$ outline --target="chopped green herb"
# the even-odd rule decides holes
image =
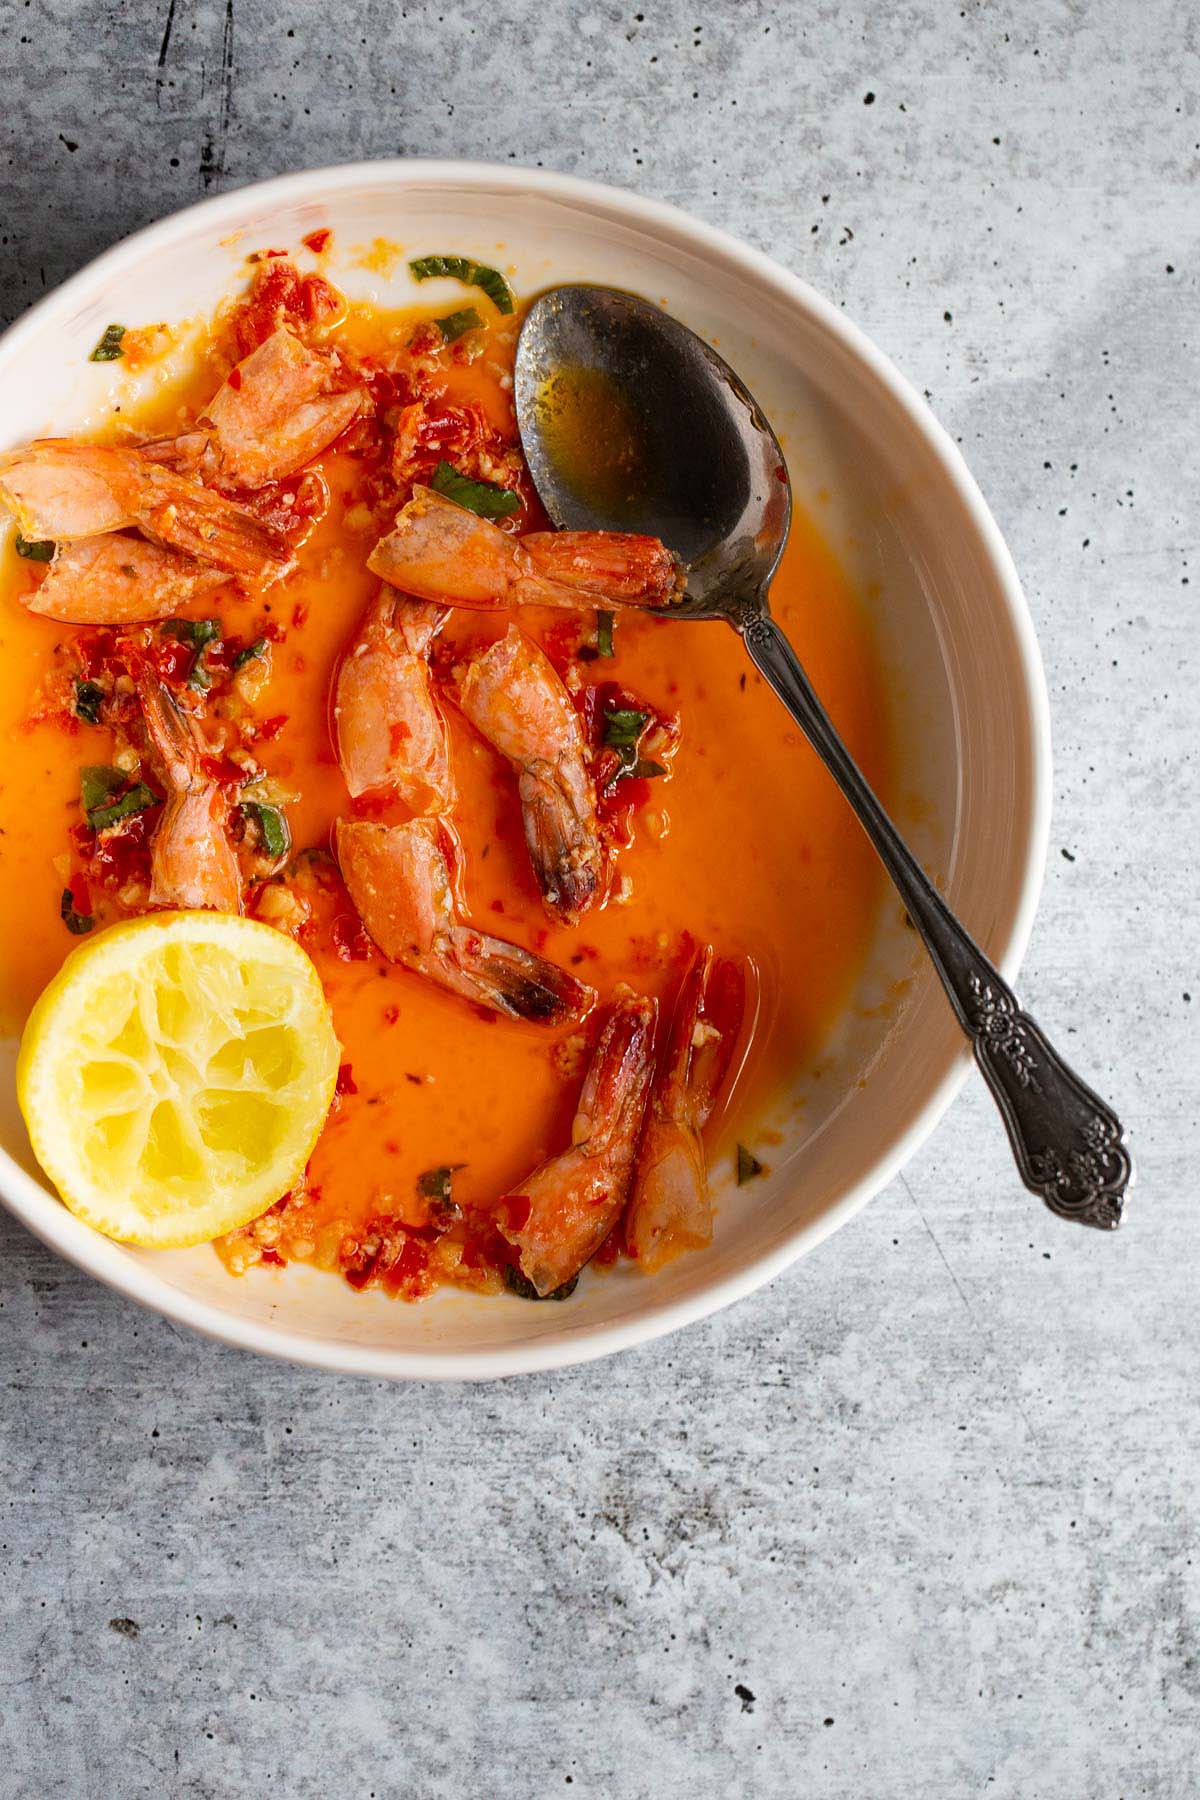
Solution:
[[[504,1275],[505,1284],[509,1291],[518,1297],[534,1301],[563,1301],[570,1297],[575,1290],[579,1279],[578,1272],[557,1288],[544,1295],[539,1294],[535,1286],[523,1273],[518,1266],[505,1266]]]
[[[520,496],[510,489],[488,482],[478,481],[468,478],[446,461],[439,461],[429,485],[437,492],[486,519],[503,518],[519,509],[521,504]]]
[[[277,861],[285,859],[290,852],[291,836],[286,816],[280,808],[261,802],[248,801],[242,804],[241,811],[254,819],[263,851],[268,856]]]
[[[764,1165],[743,1145],[738,1143],[736,1154],[737,1185],[741,1186],[764,1172]]]
[[[425,1171],[417,1179],[417,1191],[423,1197],[445,1205],[451,1203],[451,1184],[453,1174],[466,1165],[457,1163],[456,1165],[441,1165]]]
[[[76,716],[87,723],[95,725],[99,723],[99,709],[104,697],[104,691],[96,682],[85,680],[77,680],[74,684],[74,711]]]
[[[90,765],[82,768],[80,772],[82,806],[90,829],[98,831],[159,803],[159,797],[145,783],[139,782],[122,793],[129,779],[125,771],[115,767],[102,765]]]
[[[511,289],[504,276],[496,269],[475,262],[471,259],[454,255],[429,255],[409,262],[410,272],[418,282],[437,277],[448,277],[479,288],[490,298],[501,313],[510,315],[514,310],[515,302]]]
[[[448,344],[453,343],[467,332],[484,327],[484,320],[474,307],[465,307],[440,318],[436,322],[444,342]]]
[[[94,915],[80,913],[75,906],[72,890],[68,887],[62,891],[60,906],[60,915],[69,932],[74,935],[84,935],[94,927]]]
[[[197,649],[203,648],[206,644],[221,636],[221,622],[215,619],[205,619],[193,620],[172,618],[164,621],[159,628],[164,634],[191,645]]]
[[[27,540],[17,531],[15,539],[15,548],[18,556],[34,562],[49,562],[54,556],[57,546],[54,540]]]
[[[86,809],[87,820],[91,829],[98,832],[159,804],[161,798],[143,782],[139,782],[108,804]]]
[[[626,708],[606,709],[603,742],[609,748],[634,748],[650,720],[650,714]]]
[[[123,356],[122,341],[126,331],[126,326],[114,323],[108,325],[89,357],[92,362],[106,362],[119,359]]]
[[[667,770],[665,766],[653,760],[636,758],[631,765],[627,765],[622,769],[621,774],[640,779],[652,779],[666,776]]]
[[[611,612],[601,610],[596,613],[596,645],[598,654],[609,659],[615,655],[614,644],[614,616]]]
[[[88,765],[80,769],[81,803],[84,811],[89,813],[93,810],[108,803],[109,799],[125,785],[128,778],[124,771],[115,767],[103,765]]]
[[[266,657],[268,646],[267,641],[264,637],[260,637],[236,653],[231,664],[232,669],[235,673],[240,670],[253,660]]]

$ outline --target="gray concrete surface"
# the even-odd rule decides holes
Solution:
[[[0,1792],[7,1796],[549,1796],[995,1797],[1184,1800],[1200,1790],[1196,1503],[1197,808],[1197,438],[1200,114],[1195,12],[1178,0],[832,4],[758,0],[351,4],[9,2],[4,11],[0,306],[11,315],[119,235],[206,192],[294,166],[383,153],[470,154],[576,171],[673,200],[763,246],[845,305],[912,376],[964,447],[1015,553],[1042,636],[1055,708],[1057,762],[1052,862],[1024,988],[1135,1127],[1142,1179],[1128,1228],[1114,1241],[1059,1226],[1016,1191],[989,1103],[972,1087],[930,1146],[861,1218],[757,1300],[624,1361],[477,1390],[398,1389],[308,1374],[219,1350],[133,1309],[0,1221],[0,1607]]]

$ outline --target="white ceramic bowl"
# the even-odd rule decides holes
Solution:
[[[782,435],[800,503],[829,490],[820,517],[871,603],[887,676],[898,764],[895,793],[898,821],[980,942],[1011,979],[1027,941],[1042,876],[1049,812],[1050,751],[1047,699],[1036,641],[1011,558],[959,453],[920,398],[868,339],[828,302],[770,259],[668,206],[574,179],[505,166],[396,160],[294,174],[203,202],[125,240],[42,300],[0,339],[3,445],[85,425],[127,376],[85,356],[110,319],[134,325],[201,315],[232,287],[247,249],[293,246],[323,225],[335,231],[335,277],[352,293],[396,300],[412,293],[403,257],[369,270],[363,248],[382,238],[419,251],[454,249],[507,267],[524,294],[559,280],[596,280],[642,292],[713,340],[747,381]],[[588,1360],[666,1333],[752,1292],[850,1218],[894,1175],[937,1123],[969,1069],[969,1052],[889,895],[858,991],[822,1057],[822,1081],[798,1086],[779,1116],[785,1144],[770,1180],[721,1198],[714,1244],[649,1279],[629,1268],[586,1279],[567,1306],[445,1292],[416,1307],[354,1292],[333,1277],[300,1267],[230,1279],[209,1249],[153,1254],[118,1247],[75,1220],[39,1180],[13,1098],[11,1066],[0,1072],[0,1185],[6,1205],[43,1241],[138,1302],[229,1343],[319,1366],[393,1378],[483,1378]],[[898,1007],[876,1004],[902,976],[912,977]]]

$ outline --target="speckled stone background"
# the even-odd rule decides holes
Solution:
[[[972,1086],[931,1144],[858,1221],[751,1303],[619,1362],[489,1388],[392,1388],[296,1371],[218,1349],[124,1303],[0,1221],[0,1608],[0,1792],[7,1796],[483,1796],[710,1797],[1188,1799],[1200,1790],[1197,1504],[1197,734],[1200,59],[1194,10],[1179,0],[870,1],[866,8],[800,0],[502,0],[465,4],[10,1],[4,6],[0,306],[9,317],[118,236],[205,193],[291,167],[378,154],[466,154],[577,171],[675,201],[763,246],[847,307],[914,379],[964,447],[1021,567],[1047,660],[1056,724],[1055,818],[1048,884],[1023,988],[1134,1127],[1142,1180],[1126,1230],[1112,1240],[1056,1224],[1016,1188],[990,1104]]]

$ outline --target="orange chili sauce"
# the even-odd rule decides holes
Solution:
[[[584,665],[584,682],[614,681],[680,720],[681,738],[669,778],[648,783],[618,868],[630,891],[566,930],[547,921],[527,864],[512,771],[447,704],[468,915],[483,928],[537,948],[598,988],[602,1003],[620,981],[670,1001],[682,933],[711,941],[720,955],[753,959],[761,1001],[756,1033],[735,1093],[710,1126],[710,1158],[729,1154],[735,1138],[755,1144],[755,1116],[814,1058],[860,967],[881,888],[876,864],[859,828],[790,718],[753,669],[733,633],[720,623],[674,624],[618,612],[614,656]],[[311,1163],[313,1260],[336,1267],[337,1230],[389,1209],[389,1196],[410,1196],[422,1171],[455,1164],[455,1200],[485,1207],[567,1143],[579,1084],[554,1066],[555,1033],[484,1016],[383,958],[347,963],[319,944],[313,948],[356,1090],[337,1102]],[[14,1031],[74,943],[60,920],[61,861],[79,817],[79,765],[107,760],[104,732],[29,721],[30,696],[69,649],[75,630],[28,614],[16,599],[33,577],[10,549],[0,584],[0,1020]],[[329,740],[328,692],[337,657],[377,584],[364,565],[375,535],[349,530],[346,509],[362,467],[336,448],[320,461],[334,501],[303,547],[296,572],[266,596],[273,617],[289,628],[255,708],[264,717],[286,713],[287,727],[256,751],[265,769],[301,795],[288,809],[294,847],[326,846],[334,819],[351,810]],[[867,777],[886,792],[888,765],[881,678],[864,613],[817,524],[797,508],[771,603]],[[487,356],[446,370],[446,395],[481,402],[492,422],[515,438],[510,396],[497,377],[515,337],[512,322],[491,330]],[[201,359],[194,375],[121,418],[149,436],[177,429],[180,404],[199,408],[218,384]],[[333,336],[367,349],[401,341],[430,308],[397,315],[353,309]],[[501,634],[509,615],[453,614],[445,637],[468,646]],[[226,632],[252,634],[265,603],[222,595],[218,604]],[[525,612],[520,626],[541,640],[565,615]]]

